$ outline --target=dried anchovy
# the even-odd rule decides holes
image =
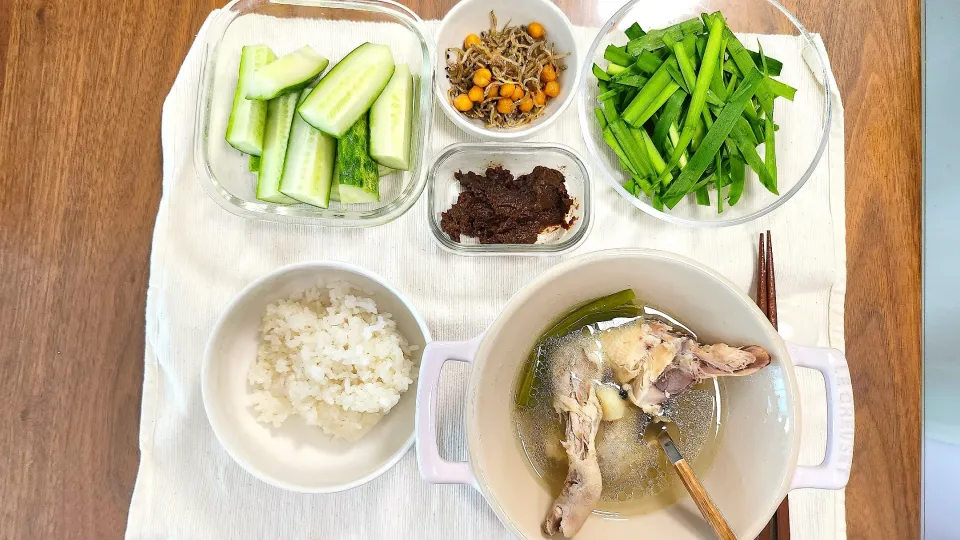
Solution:
[[[552,64],[558,74],[565,69],[564,60],[568,53],[559,55],[553,52],[553,43],[547,43],[545,39],[534,39],[524,28],[507,23],[502,30],[497,30],[497,18],[492,10],[490,16],[490,29],[480,33],[481,42],[466,49],[451,47],[446,50],[447,76],[451,84],[448,95],[451,101],[461,94],[467,94],[474,85],[472,76],[479,68],[487,68],[492,72],[491,84],[484,88],[484,98],[470,110],[462,113],[468,117],[484,121],[488,127],[507,128],[518,127],[529,123],[541,115],[545,107],[534,107],[530,112],[523,112],[516,108],[514,112],[506,115],[496,110],[496,104],[499,98],[489,96],[491,87],[509,83],[522,86],[531,95],[542,89],[540,77],[544,66]]]

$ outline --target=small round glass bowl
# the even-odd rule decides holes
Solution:
[[[618,193],[642,211],[668,222],[695,227],[718,227],[742,224],[766,215],[792,198],[814,173],[827,146],[832,112],[828,65],[821,53],[821,49],[795,16],[774,0],[680,0],[673,2],[658,0],[632,0],[621,8],[604,24],[585,56],[578,100],[578,109],[584,141],[600,172]],[[774,110],[774,120],[780,127],[776,134],[779,197],[767,191],[748,167],[743,197],[731,208],[724,202],[723,212],[718,214],[716,189],[710,188],[711,206],[699,206],[691,193],[672,209],[657,210],[643,193],[638,199],[621,185],[631,179],[622,171],[618,158],[604,141],[594,110],[598,105],[598,81],[591,71],[594,63],[605,69],[604,51],[608,45],[621,46],[629,41],[624,32],[635,21],[645,30],[657,29],[720,10],[728,24],[747,49],[757,50],[758,40],[766,55],[783,61],[783,71],[777,79],[798,89],[793,102],[777,97]],[[758,150],[762,158],[765,149],[761,146]]]

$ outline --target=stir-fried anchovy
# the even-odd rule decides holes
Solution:
[[[568,54],[554,54],[553,45],[544,39],[534,39],[524,28],[507,23],[502,30],[498,30],[496,16],[490,11],[490,29],[480,33],[481,42],[466,49],[451,47],[446,50],[447,65],[446,71],[451,84],[447,97],[452,100],[461,94],[467,94],[474,85],[472,77],[479,68],[488,68],[493,75],[492,80],[502,84],[511,83],[522,87],[532,94],[542,89],[541,72],[546,65],[553,65],[558,73],[566,68],[563,60]],[[469,117],[485,121],[488,127],[510,128],[525,125],[542,114],[544,107],[535,107],[527,113],[517,110],[509,114],[504,114],[496,110],[497,97],[490,96],[490,85],[484,91],[484,98],[470,110],[462,113]]]

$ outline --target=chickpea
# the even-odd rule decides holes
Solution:
[[[480,45],[481,41],[480,37],[475,34],[471,34],[467,35],[464,41],[464,49],[468,49],[471,45]]]
[[[559,84],[555,81],[551,81],[546,84],[544,88],[546,95],[552,98],[557,97],[560,92],[560,88]]]
[[[520,112],[529,112],[533,109],[534,105],[534,101],[531,97],[527,96],[520,100],[519,107]]]
[[[479,68],[475,73],[473,77],[473,81],[476,86],[483,88],[490,84],[492,76],[492,74],[490,70],[486,68]]]
[[[552,65],[548,64],[542,68],[540,76],[542,81],[545,83],[557,80],[557,74],[555,69]]]
[[[471,110],[473,107],[473,103],[470,99],[466,94],[460,94],[455,98],[453,103],[455,108],[460,111],[465,112]]]
[[[473,86],[469,91],[467,95],[472,102],[479,102],[483,100],[484,96],[483,89],[478,86]]]
[[[500,98],[497,103],[496,107],[497,111],[503,114],[510,114],[514,112],[514,103],[511,99],[507,98]]]
[[[512,95],[512,99],[515,101],[519,100],[525,95],[525,91],[523,87],[518,85],[514,88]]]
[[[505,83],[500,87],[499,91],[499,95],[505,98],[511,98],[515,90],[516,85],[509,83]]]
[[[536,106],[541,107],[545,105],[546,101],[546,96],[543,90],[537,90],[534,95],[533,99]]]
[[[543,26],[538,22],[532,22],[527,25],[527,31],[529,35],[535,39],[540,39],[544,38],[546,32]]]
[[[494,98],[498,97],[499,95],[499,86],[495,84],[492,84],[487,87],[487,97]]]

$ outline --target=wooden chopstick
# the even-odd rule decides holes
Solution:
[[[758,249],[758,276],[757,303],[763,313],[767,316],[774,328],[778,328],[777,304],[772,242],[772,237],[769,229],[765,235],[761,232]],[[788,497],[784,497],[778,508],[775,515],[757,538],[761,540],[789,540],[790,534]]]

